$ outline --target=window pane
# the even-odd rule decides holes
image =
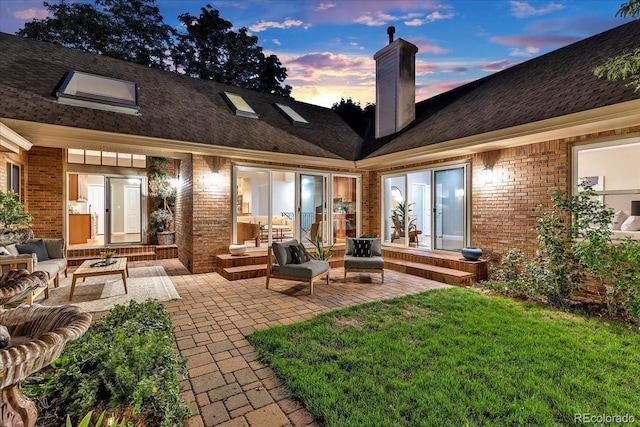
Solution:
[[[85,164],[101,165],[101,152],[99,151],[87,150],[85,153],[86,157],[85,160]]]
[[[347,237],[357,237],[357,205],[356,201],[357,181],[356,177],[333,177],[333,213],[332,211],[334,240],[335,243],[344,243]]]
[[[132,163],[132,155],[130,154],[122,153],[118,153],[118,160],[117,162],[118,166],[129,167],[131,167]]]
[[[20,193],[20,168],[18,165],[12,164],[12,171],[11,188],[15,193],[19,195]]]
[[[113,152],[101,152],[101,156],[102,158],[101,163],[102,165],[111,166],[116,166],[117,164],[117,153]]]
[[[70,163],[74,163],[83,164],[84,162],[84,150],[78,149],[69,149],[68,152],[68,162]]]

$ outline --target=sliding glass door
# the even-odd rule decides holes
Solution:
[[[323,175],[299,174],[300,206],[300,222],[299,234],[305,243],[312,241],[319,241],[326,243],[327,227],[326,220],[327,216],[326,189],[326,180]]]
[[[467,239],[466,190],[466,165],[451,167],[419,170],[393,176],[384,176],[382,184],[383,193],[382,200],[382,231],[383,241],[399,246],[419,248],[427,250],[432,249],[458,251],[464,246]]]

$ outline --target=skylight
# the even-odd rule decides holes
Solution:
[[[77,71],[70,71],[56,93],[59,102],[64,104],[91,108],[130,114],[137,114],[139,109],[138,100],[138,89],[137,84],[128,81]]]
[[[278,109],[294,126],[305,127],[310,127],[310,123],[299,114],[295,110],[289,106],[282,104],[276,103],[275,105]]]
[[[239,116],[257,119],[259,116],[252,108],[243,98],[242,96],[227,92],[223,92],[223,96],[225,100],[237,116]]]

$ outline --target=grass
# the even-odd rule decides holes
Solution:
[[[489,297],[471,290],[447,289],[357,306],[324,314],[306,322],[254,332],[250,337],[262,360],[271,366],[294,397],[300,400],[320,423],[327,426],[455,426],[578,425],[573,414],[611,415],[630,415],[640,422],[640,330],[628,325],[611,324],[532,304],[500,297]]]

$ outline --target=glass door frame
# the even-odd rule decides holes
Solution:
[[[405,193],[403,197],[405,205],[410,204],[409,175],[418,172],[429,172],[430,176],[430,193],[431,205],[430,228],[431,232],[429,237],[430,241],[429,247],[419,248],[411,248],[421,250],[437,252],[456,252],[456,250],[435,249],[436,237],[436,196],[435,173],[438,171],[463,168],[463,181],[464,185],[463,204],[463,233],[462,246],[468,246],[471,238],[471,188],[470,164],[467,162],[452,162],[441,164],[409,169],[398,172],[380,175],[380,227],[379,231],[384,245],[405,248],[409,248],[411,243],[409,238],[400,239],[397,243],[385,238],[387,214],[385,201],[387,200],[385,180],[392,178],[403,178],[404,182]],[[405,221],[405,231],[404,235],[408,237],[408,221]]]
[[[274,242],[272,233],[273,203],[274,190],[273,185],[273,172],[293,173],[295,185],[294,192],[294,221],[293,238],[308,246],[312,245],[306,239],[306,235],[301,232],[302,221],[301,212],[301,180],[303,175],[314,176],[321,176],[323,180],[323,224],[322,229],[324,245],[333,245],[335,242],[333,238],[333,224],[329,215],[333,210],[333,177],[346,177],[356,179],[356,207],[357,235],[360,235],[362,214],[361,209],[362,202],[361,198],[362,190],[361,185],[362,175],[345,172],[339,172],[335,173],[310,169],[298,169],[282,167],[276,168],[262,167],[258,165],[237,163],[232,166],[231,177],[233,183],[231,187],[232,193],[232,228],[231,239],[235,243],[237,236],[238,213],[236,207],[238,198],[237,189],[238,171],[253,171],[267,173],[268,191],[268,228],[267,239],[264,243],[268,246],[248,247],[247,251],[263,250]]]

